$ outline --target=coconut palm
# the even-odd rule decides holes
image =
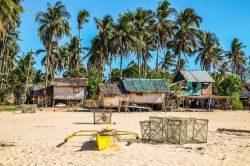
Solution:
[[[78,29],[78,40],[81,41],[81,39],[80,34],[82,29],[84,25],[85,24],[89,21],[88,18],[90,15],[88,11],[86,10],[82,10],[78,13],[77,17]]]
[[[68,43],[67,43],[63,45],[56,50],[55,50],[53,54],[54,54],[55,60],[56,60],[54,64],[54,68],[56,69],[57,74],[61,75],[63,71],[65,71],[68,65],[69,62],[70,64],[69,57]]]
[[[89,65],[87,66],[93,67],[93,65],[98,69],[100,69],[102,74],[101,75],[101,79],[103,79],[104,71],[104,67],[109,58],[111,62],[109,63],[112,63],[112,58],[109,56],[112,56],[111,48],[111,44],[110,41],[112,37],[114,28],[113,20],[111,16],[110,15],[106,15],[103,19],[100,19],[94,18],[98,31],[98,33],[93,40],[92,39],[91,46],[89,52],[87,56],[91,56],[89,60]]]
[[[83,77],[85,73],[85,70],[82,63],[82,57],[78,54],[82,52],[83,52],[83,48],[79,48],[79,42],[80,42],[77,37],[73,37],[70,42],[66,44],[67,52],[66,57],[65,55],[66,61],[65,59],[67,71],[64,75],[66,75],[72,77]]]
[[[177,57],[177,64],[176,69],[180,71],[180,64],[181,56],[184,55],[185,59],[187,59],[186,55],[191,56],[194,54],[197,49],[198,44],[197,43],[197,37],[200,31],[199,29],[202,18],[198,16],[194,10],[190,8],[187,8],[182,12],[177,15],[177,18],[176,23],[173,28],[175,32],[174,38],[170,45],[172,46],[174,52]]]
[[[53,65],[53,59],[52,50],[54,46],[57,48],[58,42],[64,35],[70,36],[70,28],[68,20],[70,17],[70,15],[67,10],[65,6],[66,5],[63,5],[61,1],[57,1],[59,2],[56,2],[55,6],[51,6],[50,2],[49,4],[48,2],[46,11],[42,12],[42,11],[38,12],[35,17],[35,21],[41,26],[38,29],[38,35],[44,46],[46,51],[46,64],[45,62],[46,68],[46,86],[49,78],[53,78],[54,76]]]
[[[9,65],[6,64],[6,60],[9,59],[8,54],[11,48],[13,53],[13,44],[9,44],[15,42],[14,40],[17,40],[17,36],[13,41],[13,36],[16,36],[17,32],[16,28],[19,26],[20,22],[20,15],[24,10],[21,5],[21,4],[20,0],[1,0],[0,3],[0,73],[6,73],[6,71],[2,71]]]
[[[7,35],[9,31],[15,29],[20,23],[20,14],[25,11],[21,5],[21,1],[19,0],[1,0],[0,3],[0,36],[2,39]]]
[[[111,40],[117,47],[119,49],[120,63],[120,78],[122,78],[123,58],[128,58],[130,54],[132,51],[132,46],[135,45],[138,40],[134,35],[133,24],[133,13],[129,12],[119,15],[118,23],[116,24],[114,29],[115,31],[114,35]]]
[[[173,36],[173,32],[172,27],[174,23],[170,18],[171,16],[175,16],[177,13],[175,9],[170,7],[171,4],[166,0],[165,0],[161,2],[160,2],[156,10],[156,14],[155,15],[156,19],[155,28],[155,40],[157,53],[156,58],[156,71],[158,74],[159,58],[159,53],[161,50],[165,50],[167,46],[167,44],[171,39]]]
[[[163,60],[159,63],[162,69],[163,69],[167,72],[169,73],[171,67],[175,66],[175,63],[177,62],[175,62],[173,54],[172,55],[171,51],[167,51],[165,56],[163,56],[165,57],[161,59]]]
[[[133,14],[134,18],[133,19],[133,31],[135,38],[132,46],[135,53],[137,57],[138,63],[138,67],[139,79],[141,76],[141,58],[143,57],[144,60],[148,60],[148,55],[149,51],[150,50],[146,50],[146,39],[148,42],[147,44],[151,44],[149,43],[150,39],[149,37],[151,32],[150,29],[154,23],[154,18],[153,11],[149,10],[145,10],[141,8],[137,8],[135,12]],[[149,49],[149,45],[148,48]]]
[[[241,71],[241,70],[244,66],[245,58],[246,60],[245,53],[243,50],[246,46],[236,38],[235,37],[231,43],[230,51],[228,51],[226,52],[226,56],[227,56],[229,60],[232,73],[239,75],[240,75]]]
[[[33,79],[34,74],[34,70],[33,66],[35,63],[33,56],[36,53],[31,50],[30,52],[29,52],[25,55],[24,56],[19,62],[19,67],[22,71],[25,78],[24,91],[24,93],[22,95],[22,102],[23,104],[26,100],[26,96],[29,84],[30,84]]]
[[[222,56],[220,55],[224,52],[223,51],[220,47],[220,44],[218,39],[215,35],[215,34],[208,32],[201,32],[198,37],[199,40],[198,41],[199,44],[198,55],[195,61],[196,65],[199,62],[202,69],[208,71],[210,71],[211,67],[213,67],[215,73],[216,67],[221,60],[222,60]]]

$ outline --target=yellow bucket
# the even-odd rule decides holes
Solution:
[[[97,148],[99,151],[102,150],[110,145],[110,136],[102,136],[98,134],[96,136],[97,144]]]

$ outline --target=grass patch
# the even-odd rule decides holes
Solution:
[[[0,106],[0,111],[1,111],[11,112],[16,111],[21,109],[17,106]]]

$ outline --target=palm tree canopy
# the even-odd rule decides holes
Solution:
[[[165,48],[167,45],[168,40],[171,39],[171,38],[173,34],[172,27],[174,23],[174,21],[169,19],[171,16],[175,16],[177,13],[177,11],[173,8],[170,7],[171,4],[166,0],[162,1],[164,2],[160,2],[156,10],[156,14],[155,15],[156,19],[155,30],[157,38],[156,38],[159,44],[158,44],[160,48]]]
[[[243,50],[246,46],[236,38],[234,38],[231,44],[231,46],[230,51],[226,52],[226,55],[230,61],[231,66],[232,70],[232,72],[235,72],[233,73],[239,74],[240,71],[244,65],[245,59],[245,52]]]
[[[200,32],[200,34],[198,36],[198,45],[199,43],[198,55],[195,61],[196,65],[199,61],[201,66],[203,70],[209,71],[211,69],[211,65],[215,66],[222,60],[222,56],[220,55],[224,52],[223,51],[220,47],[220,44],[218,39],[215,35],[215,34],[208,32]]]
[[[61,1],[57,1],[59,2],[56,2],[55,6],[52,7],[50,3],[47,4],[47,8],[45,12],[38,12],[35,17],[35,20],[40,26],[38,30],[38,35],[40,38],[43,44],[48,47],[49,42],[53,41],[57,41],[62,38],[65,33],[68,37],[70,34],[70,26],[68,20],[71,16],[69,12],[67,10],[65,6],[66,5],[63,5]]]
[[[180,67],[180,61],[182,53],[186,59],[185,55],[192,56],[198,48],[197,39],[197,37],[200,31],[199,28],[202,21],[202,18],[196,14],[196,13],[193,9],[189,8],[186,9],[178,14],[175,26],[173,28],[175,32],[174,38],[172,43],[171,41],[171,45],[176,56],[178,56],[177,69]]]
[[[83,28],[83,25],[89,21],[88,18],[90,15],[88,11],[86,10],[81,10],[78,14],[77,18],[78,28],[81,29]]]

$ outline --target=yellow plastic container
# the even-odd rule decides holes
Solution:
[[[110,136],[102,136],[98,134],[96,136],[97,144],[97,148],[99,151],[102,150],[110,145]]]

